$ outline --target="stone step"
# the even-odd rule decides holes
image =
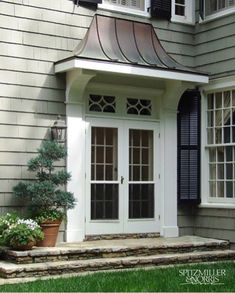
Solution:
[[[204,238],[193,236],[183,236],[185,237],[169,238],[136,239],[114,240],[102,240],[87,242],[75,243],[71,244],[67,243],[53,248],[42,248],[38,247],[28,251],[18,251],[6,250],[4,253],[4,259],[14,263],[36,263],[68,260],[74,260],[106,258],[137,256],[143,256],[163,254],[178,253],[215,250],[229,249],[229,242],[227,241]]]
[[[86,235],[85,237],[85,241],[105,240],[123,239],[132,239],[149,238],[158,238],[160,237],[160,233],[128,233],[130,234],[125,233],[123,234],[110,234],[92,235]]]
[[[168,254],[145,256],[119,257],[113,258],[95,259],[79,260],[61,261],[40,263],[24,264],[15,264],[4,261],[0,261],[0,277],[5,278],[15,278],[38,277],[71,273],[90,272],[100,270],[106,270],[134,268],[144,268],[142,267],[176,264],[193,263],[228,260],[235,260],[235,251],[229,250],[219,250],[217,251],[206,251],[182,253]]]

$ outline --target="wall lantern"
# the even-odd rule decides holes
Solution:
[[[52,140],[54,140],[60,142],[64,142],[66,137],[66,128],[67,128],[66,124],[64,120],[62,120],[60,115],[58,115],[57,120],[56,120],[51,128],[51,136]]]

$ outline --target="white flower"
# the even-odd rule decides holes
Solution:
[[[17,222],[17,224],[24,224],[28,226],[31,230],[36,230],[34,229],[39,228],[39,226],[34,220],[30,219],[25,219],[27,220],[23,219],[19,219]]]

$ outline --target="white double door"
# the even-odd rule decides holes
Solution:
[[[159,196],[160,194],[160,183],[159,174],[160,170],[159,139],[159,123],[127,121],[121,120],[91,118],[87,120],[86,145],[86,235],[97,234],[141,233],[154,232],[159,232],[160,204]]]

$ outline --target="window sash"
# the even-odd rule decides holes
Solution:
[[[172,16],[171,20],[174,22],[179,22],[193,24],[195,21],[195,3],[194,1],[178,0],[172,0]]]
[[[127,8],[135,10],[145,11],[145,1],[141,0],[103,0],[104,4],[116,6],[121,7]]]
[[[208,171],[209,197],[210,201],[235,201],[235,90],[226,90],[209,94],[208,93],[207,100],[207,140],[208,162]]]
[[[178,1],[180,0],[175,0],[175,15],[182,16],[186,16],[186,5],[185,0]]]
[[[215,14],[219,12],[225,11],[233,7],[235,7],[235,0],[208,0],[204,1],[204,11],[205,17]]]
[[[223,91],[215,93],[209,94],[207,100],[207,145],[219,145],[235,143],[235,93],[234,89],[229,91]]]

